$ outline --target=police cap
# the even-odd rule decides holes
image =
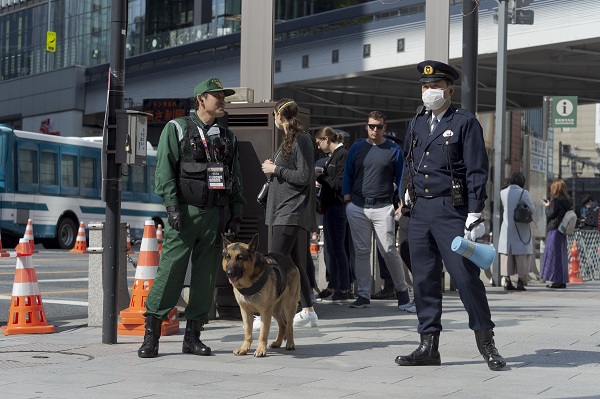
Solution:
[[[210,92],[217,92],[222,91],[226,97],[235,94],[235,90],[231,89],[224,89],[221,82],[218,78],[211,78],[201,82],[195,87],[194,92],[194,96],[197,97],[198,95]]]
[[[421,74],[420,82],[424,83],[428,82],[432,82],[445,79],[449,80],[452,82],[459,79],[460,75],[458,71],[449,65],[438,61],[431,60],[427,60],[418,64],[417,67],[418,70]]]

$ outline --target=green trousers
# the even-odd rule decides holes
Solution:
[[[146,300],[146,316],[150,315],[165,321],[168,314],[176,305],[181,294],[191,253],[191,261],[192,265],[189,298],[188,304],[185,310],[185,319],[208,323],[208,317],[213,301],[216,277],[216,273],[221,264],[222,250],[222,245],[215,246],[215,241],[220,222],[224,225],[229,218],[229,207],[221,208],[223,220],[219,218],[220,207],[208,207],[201,209],[194,206],[180,205],[180,210],[183,214],[183,227],[179,233],[167,224],[164,231],[163,249],[155,279]]]

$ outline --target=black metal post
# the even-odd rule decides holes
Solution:
[[[106,172],[104,181],[106,205],[106,216],[104,233],[103,283],[104,288],[103,305],[102,342],[106,344],[117,344],[118,300],[117,296],[119,255],[119,233],[121,206],[121,165],[116,162],[116,122],[116,109],[123,109],[124,97],[125,52],[127,25],[127,0],[112,0],[111,21],[110,63],[107,128],[107,134],[105,146],[106,156]]]
[[[562,156],[563,158],[562,150],[563,152],[562,142],[559,142],[559,158],[558,162],[559,166],[558,173],[558,179],[562,179]]]
[[[463,55],[461,89],[461,107],[473,113],[477,112],[477,80],[478,36],[478,2],[471,0],[464,0],[463,3]]]

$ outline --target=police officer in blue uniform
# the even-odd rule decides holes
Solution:
[[[438,350],[442,312],[442,259],[451,278],[456,286],[469,317],[469,327],[474,331],[478,349],[491,370],[499,370],[507,364],[495,347],[492,320],[484,286],[480,278],[480,269],[469,260],[451,250],[451,242],[458,235],[475,241],[486,232],[481,215],[486,197],[486,185],[488,177],[488,160],[481,126],[473,114],[463,109],[457,109],[451,105],[451,96],[455,90],[454,83],[461,76],[454,68],[442,62],[427,60],[418,64],[417,68],[421,75],[422,97],[425,108],[420,107],[410,124],[405,141],[405,154],[410,174],[409,190],[410,196],[404,200],[413,202],[409,230],[409,244],[413,273],[414,295],[419,323],[420,343],[417,349],[407,356],[397,356],[396,364],[403,366],[441,365],[441,358]]]

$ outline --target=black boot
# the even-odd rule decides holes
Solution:
[[[182,351],[184,353],[191,353],[196,355],[207,356],[211,356],[211,349],[200,341],[200,332],[203,328],[201,327],[204,325],[197,321],[192,320],[188,320],[186,325],[183,342]]]
[[[416,366],[439,365],[441,364],[441,358],[438,350],[439,342],[439,332],[432,334],[420,334],[421,342],[418,348],[408,356],[399,356],[394,360],[398,365],[405,366]]]
[[[147,316],[145,320],[145,331],[144,340],[142,346],[138,350],[138,356],[142,358],[152,358],[158,356],[159,343],[159,339],[161,334],[161,330],[162,320],[159,319],[153,316]]]
[[[496,371],[502,369],[506,364],[506,362],[498,352],[495,346],[494,340],[493,338],[494,334],[493,330],[489,329],[490,330],[474,330],[478,349],[481,354],[486,361],[490,369]]]

